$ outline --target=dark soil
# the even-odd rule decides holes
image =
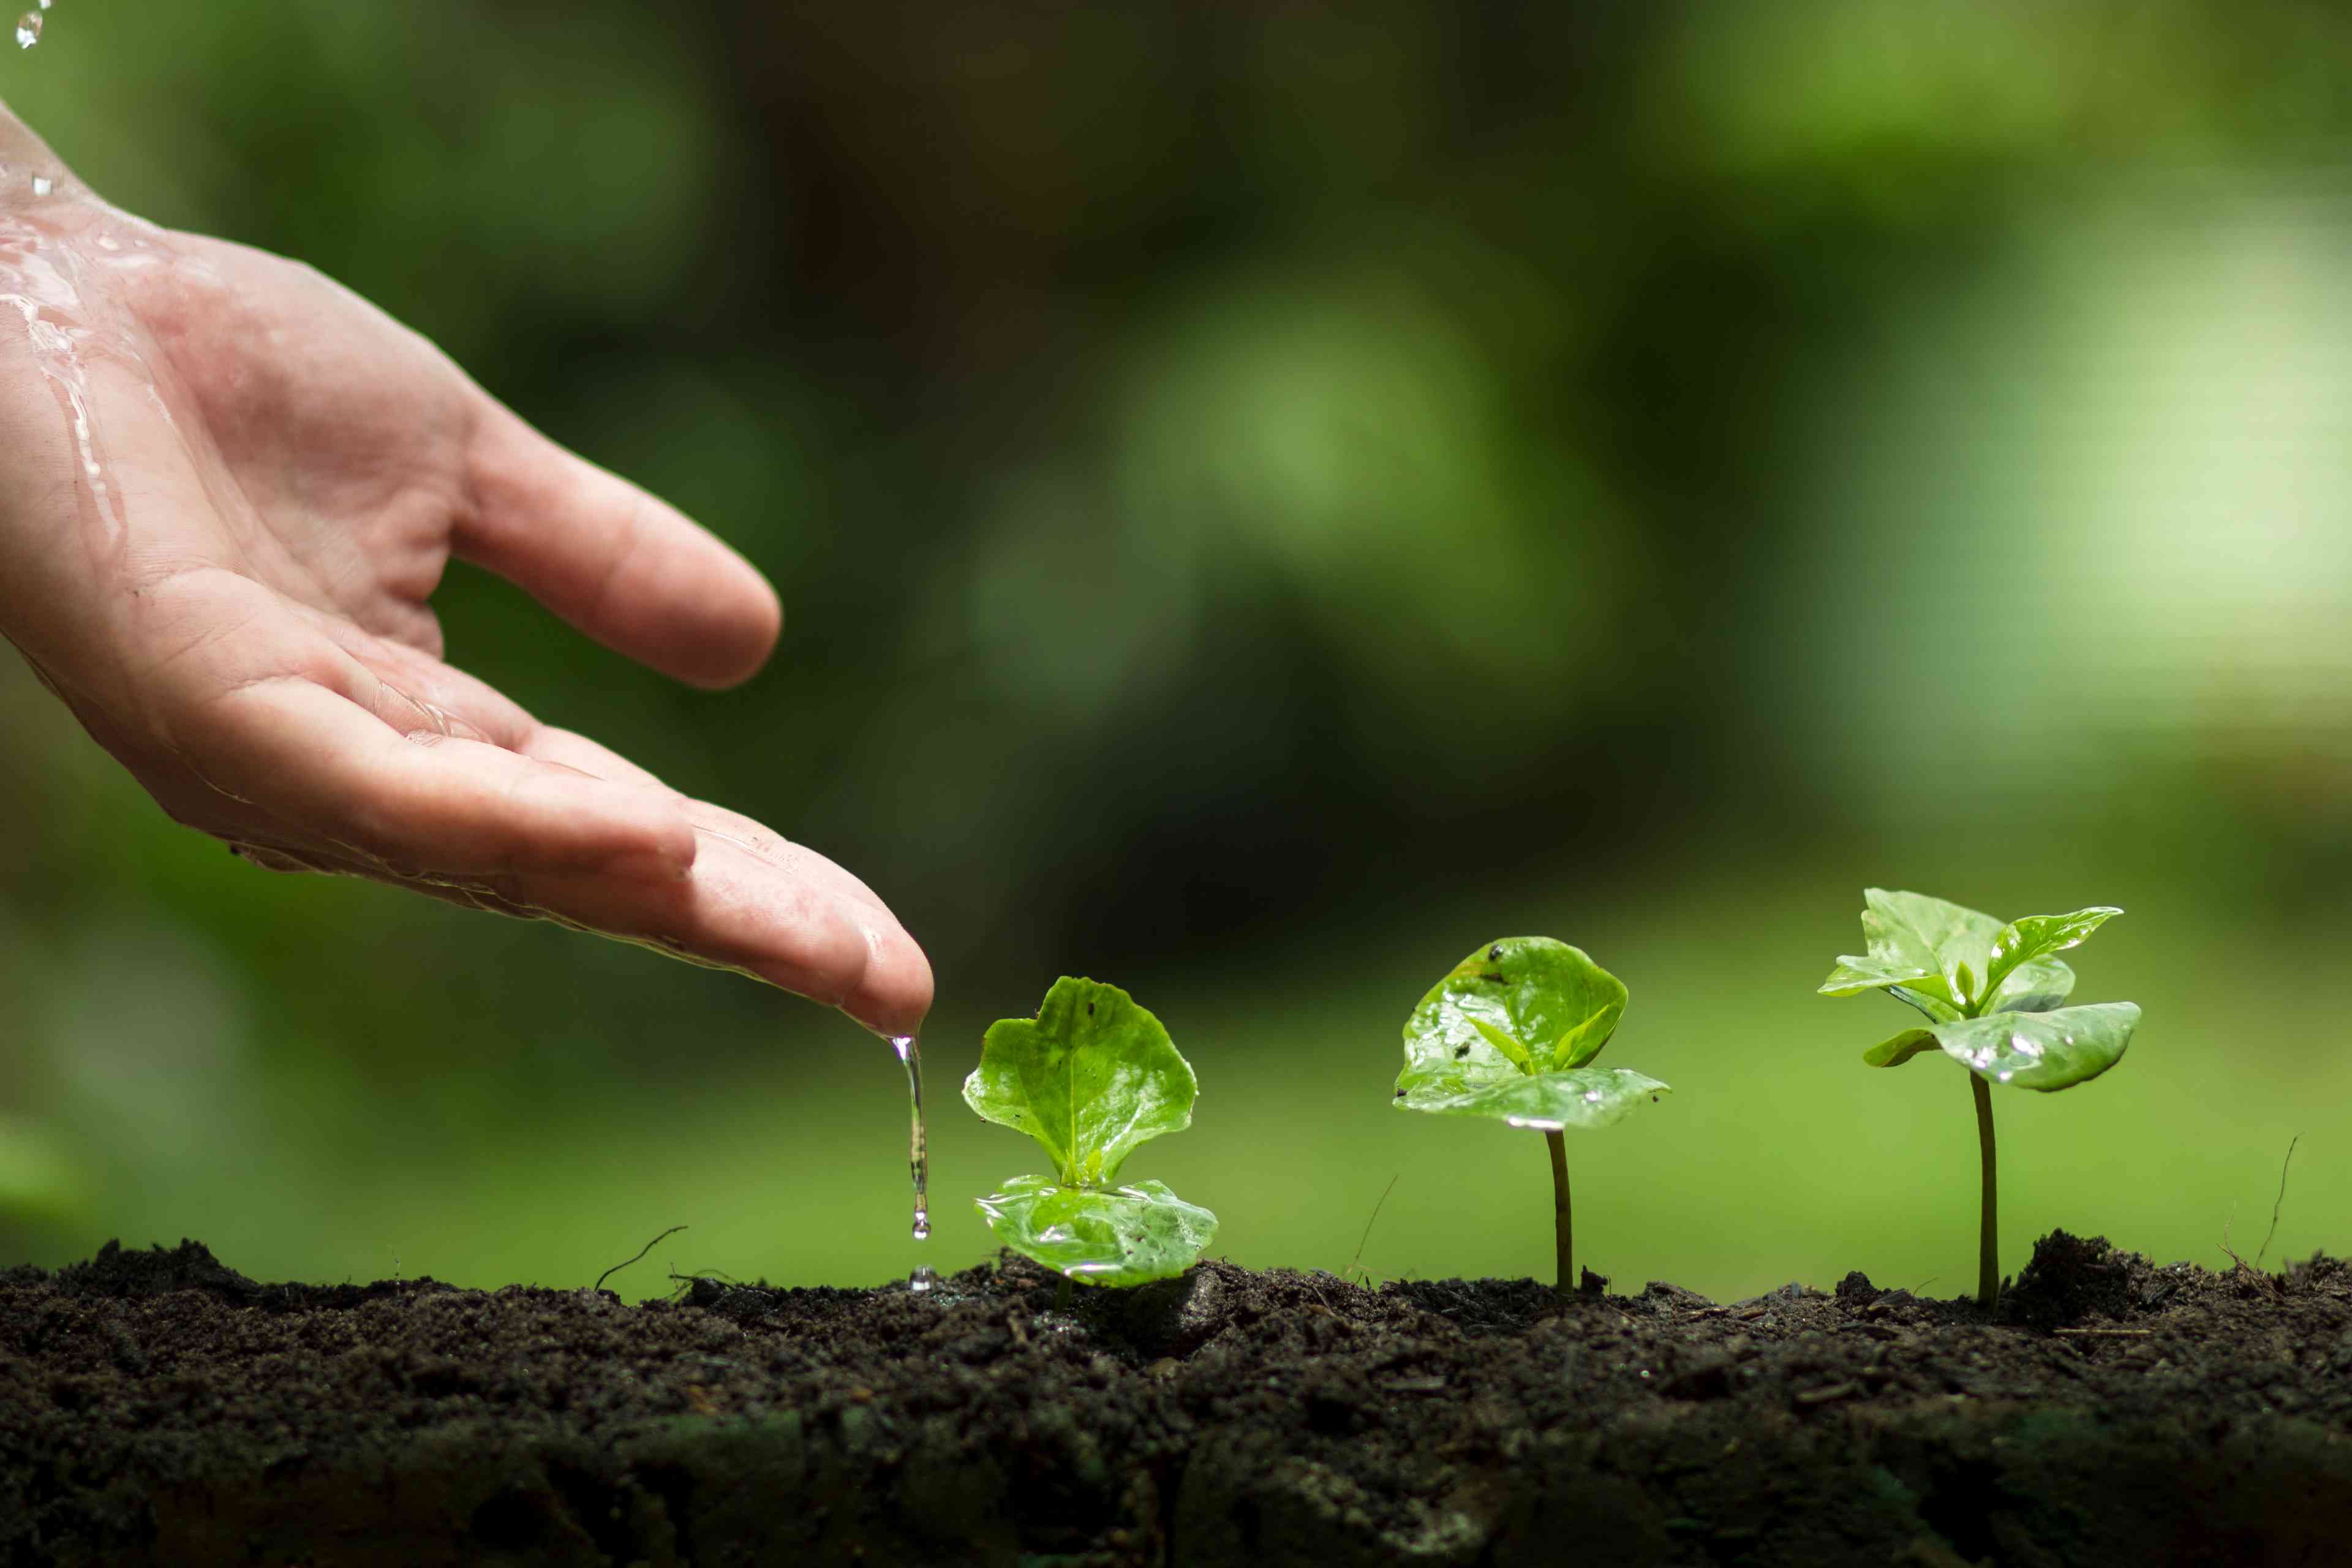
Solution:
[[[1019,1261],[961,1274],[930,1292],[773,1289],[698,1279],[641,1307],[591,1290],[456,1290],[425,1279],[331,1288],[256,1285],[193,1245],[0,1274],[0,1563],[506,1563],[1506,1564],[2324,1564],[2352,1561],[2352,1266],[2319,1258],[2279,1276],[2166,1267],[2060,1234],[2045,1238],[1995,1320],[1849,1277],[1831,1295],[1793,1287],[1727,1307],[1665,1285],[1560,1302],[1530,1282],[1406,1282],[1368,1289],[1331,1277],[1205,1264],[1183,1280],[1127,1293],[1081,1292],[1076,1313],[1054,1313],[1050,1280]]]

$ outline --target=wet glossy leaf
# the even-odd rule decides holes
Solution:
[[[1397,1080],[1395,1103],[1408,1110],[1500,1120],[1511,1125],[1550,1131],[1606,1126],[1670,1089],[1665,1084],[1634,1071],[1589,1068],[1622,1019],[1627,998],[1625,987],[1579,949],[1548,938],[1510,938],[1484,945],[1423,996],[1403,1028],[1406,1066]]]
[[[1925,980],[1940,980],[1934,970],[1906,964],[1883,963],[1871,957],[1851,955],[1841,957],[1835,969],[1818,989],[1820,994],[1842,996]]]
[[[1948,994],[1964,1007],[1976,997],[1972,982],[1989,972],[1993,944],[2003,926],[1996,918],[1938,899],[1909,892],[1868,889],[1862,921],[1869,959],[1887,966],[1942,977]]]
[[[1399,1106],[1433,1113],[1483,1117],[1539,1131],[1586,1130],[1608,1126],[1641,1106],[1672,1091],[1666,1084],[1631,1069],[1582,1068],[1536,1074],[1480,1072],[1460,1065],[1423,1074],[1410,1068],[1399,1079]]]
[[[1031,1134],[1047,1152],[1063,1184],[1087,1186],[1108,1184],[1132,1150],[1149,1139],[1188,1127],[1198,1088],[1194,1074],[1157,1018],[1116,986],[1066,976],[1054,984],[1034,1019],[1003,1019],[986,1031],[981,1063],[964,1083],[964,1100],[982,1118]]]
[[[1212,1212],[1182,1201],[1159,1181],[1146,1181],[1108,1188],[1069,1187],[1041,1176],[1022,1176],[1006,1183],[1003,1190],[975,1202],[1000,1243],[1077,1282],[1101,1286],[1130,1286],[1180,1275],[1195,1264],[1216,1233],[1217,1220]]]
[[[1939,1041],[1929,1028],[1912,1028],[1905,1031],[1870,1048],[1863,1057],[1866,1064],[1875,1067],[1891,1067],[1902,1065],[1921,1053],[1939,1049]]]
[[[2029,917],[2003,926],[1990,916],[1923,895],[1869,889],[1863,920],[1869,955],[1844,957],[1820,990],[1826,994],[1846,995],[1880,988],[1937,1023],[1958,1021],[1971,1011],[2045,1011],[2062,1005],[2074,984],[2071,968],[2052,955],[2078,943],[2119,910],[2100,906],[2066,915]]]
[[[1991,1082],[2052,1092],[2088,1080],[2110,1068],[2124,1055],[2142,1012],[2132,1003],[2107,1003],[2062,1008],[2045,1012],[2008,1012],[1933,1027],[1931,1031],[1944,1052]]]
[[[1934,1021],[1952,1021],[1963,1016],[1962,1008],[1950,1000],[1945,982],[1939,977],[1931,977],[1915,984],[1889,986],[1885,991],[1888,995],[1909,1005]]]
[[[1473,1016],[1469,1021],[1482,1037],[1499,1053],[1523,1071],[1532,1072],[1535,1068],[1528,1048],[1500,1029]]]
[[[1584,1067],[1599,1055],[1612,1036],[1619,1021],[1616,1013],[1597,1016],[1562,1036],[1553,1047],[1551,1067],[1556,1069],[1571,1069]]]
[[[1507,1049],[1494,1043],[1490,1034],[1498,1032],[1521,1047],[1528,1068],[1538,1069],[1581,1067],[1599,1054],[1621,1020],[1628,998],[1625,986],[1579,949],[1545,937],[1521,937],[1487,943],[1470,955],[1424,996],[1404,1026],[1408,1069],[1433,1072],[1459,1064],[1518,1075],[1524,1070]]]
[[[1996,992],[2005,978],[2021,965],[2078,945],[2105,921],[2123,912],[2119,908],[2097,906],[2062,915],[2028,916],[2011,922],[1998,932],[1993,947],[1987,984]]]
[[[1988,1012],[2045,1012],[2063,1005],[2076,982],[2072,967],[2057,958],[2037,958],[2017,965],[2000,981],[1987,1005]]]
[[[1867,957],[1843,957],[1829,978],[1818,988],[1820,994],[1844,996],[1873,989],[1882,990],[1936,1021],[1958,1019],[1964,1010],[1952,1000],[1949,984],[1939,973],[1921,972],[1911,966],[1884,963]]]

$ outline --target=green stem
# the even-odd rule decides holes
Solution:
[[[1067,1274],[1058,1277],[1054,1307],[1054,1310],[1066,1312],[1071,1309],[1073,1301],[1073,1284]]]
[[[1979,1304],[1989,1312],[1997,1305],[2000,1279],[1998,1258],[1998,1197],[1995,1137],[1990,1087],[1983,1078],[1971,1071],[1969,1076],[1972,1089],[1981,1153],[1981,1200]]]
[[[1572,1225],[1570,1181],[1566,1163],[1564,1136],[1560,1131],[1547,1131],[1546,1136],[1553,1181],[1555,1205],[1556,1295],[1565,1300],[1572,1294],[1575,1283],[1572,1272]]]

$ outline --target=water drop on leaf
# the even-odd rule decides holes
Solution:
[[[16,22],[15,32],[16,40],[20,48],[29,49],[40,42],[45,20],[39,11],[25,13]]]

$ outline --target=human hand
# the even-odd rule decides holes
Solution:
[[[718,688],[747,679],[767,658],[781,623],[776,595],[750,564],[669,507],[550,443],[477,386],[429,343],[310,268],[238,246],[161,229],[106,206],[0,106],[0,628],[93,736],[180,822],[215,836],[261,867],[362,876],[486,910],[560,921],[751,975],[834,1005],[886,1035],[912,1031],[933,994],[929,962],[880,900],[849,873],[746,817],[681,795],[590,739],[541,722],[489,686],[446,663],[430,597],[453,553],[509,578],[591,637],[687,682]]]

